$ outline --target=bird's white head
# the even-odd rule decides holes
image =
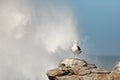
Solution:
[[[76,42],[74,42],[74,45],[77,46],[79,44]]]

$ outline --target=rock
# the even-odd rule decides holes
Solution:
[[[55,76],[56,76],[60,75],[60,71],[57,67],[56,69],[49,70],[47,73],[47,77],[48,75],[49,80],[55,80]]]
[[[82,76],[90,74],[92,72],[89,70],[79,70],[79,75]]]
[[[94,64],[88,64],[87,66],[92,69],[92,68],[96,68],[98,67]]]
[[[120,61],[116,62],[116,64],[112,70],[112,71],[110,75],[111,76],[111,80],[120,80]]]
[[[61,70],[58,68],[50,70],[47,72],[47,75],[50,80],[54,80],[56,76],[63,76],[69,74],[67,73],[71,73],[69,71],[65,70]]]
[[[111,80],[120,80],[120,72],[113,72],[110,74]]]
[[[70,58],[69,59],[65,59],[61,61],[59,65],[59,69],[63,70],[67,70],[71,72],[72,72],[73,75],[73,73],[77,75],[78,73],[79,75],[79,71],[81,67],[86,66],[87,66],[87,62],[86,61],[75,58],[76,59]]]
[[[76,59],[72,58],[67,58],[69,59],[65,59],[60,62],[59,67],[62,67],[60,68],[65,67],[71,67],[72,68],[78,66],[80,67],[88,65],[87,64],[87,62],[86,61],[75,58]]]
[[[91,75],[87,75],[83,76],[83,80],[110,80],[109,75],[107,74],[89,74]]]
[[[109,74],[111,72],[104,69],[96,68],[95,69],[91,69],[91,73],[100,74]]]
[[[120,61],[119,61],[117,62],[116,63],[116,64],[113,69],[112,72],[120,72]]]
[[[78,66],[74,67],[70,69],[74,72],[72,73],[77,75],[78,74],[79,74],[80,67]]]
[[[50,70],[47,72],[47,77],[48,75],[49,80],[120,80],[120,62],[117,62],[115,66],[112,71],[113,72],[107,71],[109,70],[99,68],[94,64],[89,64],[85,61],[80,59],[75,58],[77,59],[70,58],[69,59],[65,59],[61,61],[58,67],[58,68]]]
[[[78,76],[74,75],[72,76],[68,76],[56,77],[56,80],[81,80]]]

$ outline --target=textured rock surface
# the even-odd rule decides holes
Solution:
[[[117,62],[111,73],[111,80],[120,80],[120,61],[118,62]]]
[[[49,80],[120,80],[120,62],[117,62],[115,66],[111,72],[108,71],[104,69],[99,68],[94,64],[88,64],[86,61],[78,59],[68,58],[70,59],[65,59],[61,61],[58,67],[58,68],[50,70],[47,72],[47,77],[48,75]]]

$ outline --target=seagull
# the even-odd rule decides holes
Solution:
[[[72,47],[72,51],[74,54],[74,59],[76,54],[77,55],[78,55],[82,52],[80,47],[79,47],[77,42],[75,42]]]

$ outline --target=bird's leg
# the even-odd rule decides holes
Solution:
[[[74,53],[74,57],[72,61],[72,66],[74,66],[75,55]]]
[[[75,58],[75,53],[74,55],[74,60]]]
[[[79,56],[79,54],[77,54],[77,59]]]

